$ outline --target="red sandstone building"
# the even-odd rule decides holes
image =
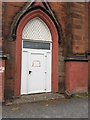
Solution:
[[[88,19],[89,3],[78,3],[48,2],[50,3],[45,2],[3,2],[2,5],[2,46],[1,44],[2,50],[2,54],[0,60],[4,63],[0,67],[2,70],[1,74],[2,78],[0,82],[2,81],[2,90],[3,88],[2,94],[3,98],[10,98],[19,96],[27,94],[33,94],[49,92],[67,93],[71,94],[78,93],[83,93],[88,91],[88,64],[89,59],[88,36]]]

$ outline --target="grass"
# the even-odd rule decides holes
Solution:
[[[90,97],[90,92],[86,92],[88,93],[82,93],[74,94],[73,97],[76,98],[81,98]]]

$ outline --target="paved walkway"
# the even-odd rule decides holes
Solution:
[[[8,106],[3,106],[3,118],[88,118],[88,99],[86,98],[80,98],[82,99],[78,98],[66,99],[62,98],[64,99],[57,99],[38,102],[32,103],[20,104],[16,104],[15,106],[15,104]]]

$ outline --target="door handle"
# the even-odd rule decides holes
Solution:
[[[30,75],[32,71],[29,71],[29,73]]]

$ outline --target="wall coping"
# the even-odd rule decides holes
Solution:
[[[64,60],[65,62],[70,61],[79,61],[82,62],[80,61],[84,62],[88,62],[88,58],[84,55],[83,56],[79,55],[78,56],[74,56],[66,57]]]

